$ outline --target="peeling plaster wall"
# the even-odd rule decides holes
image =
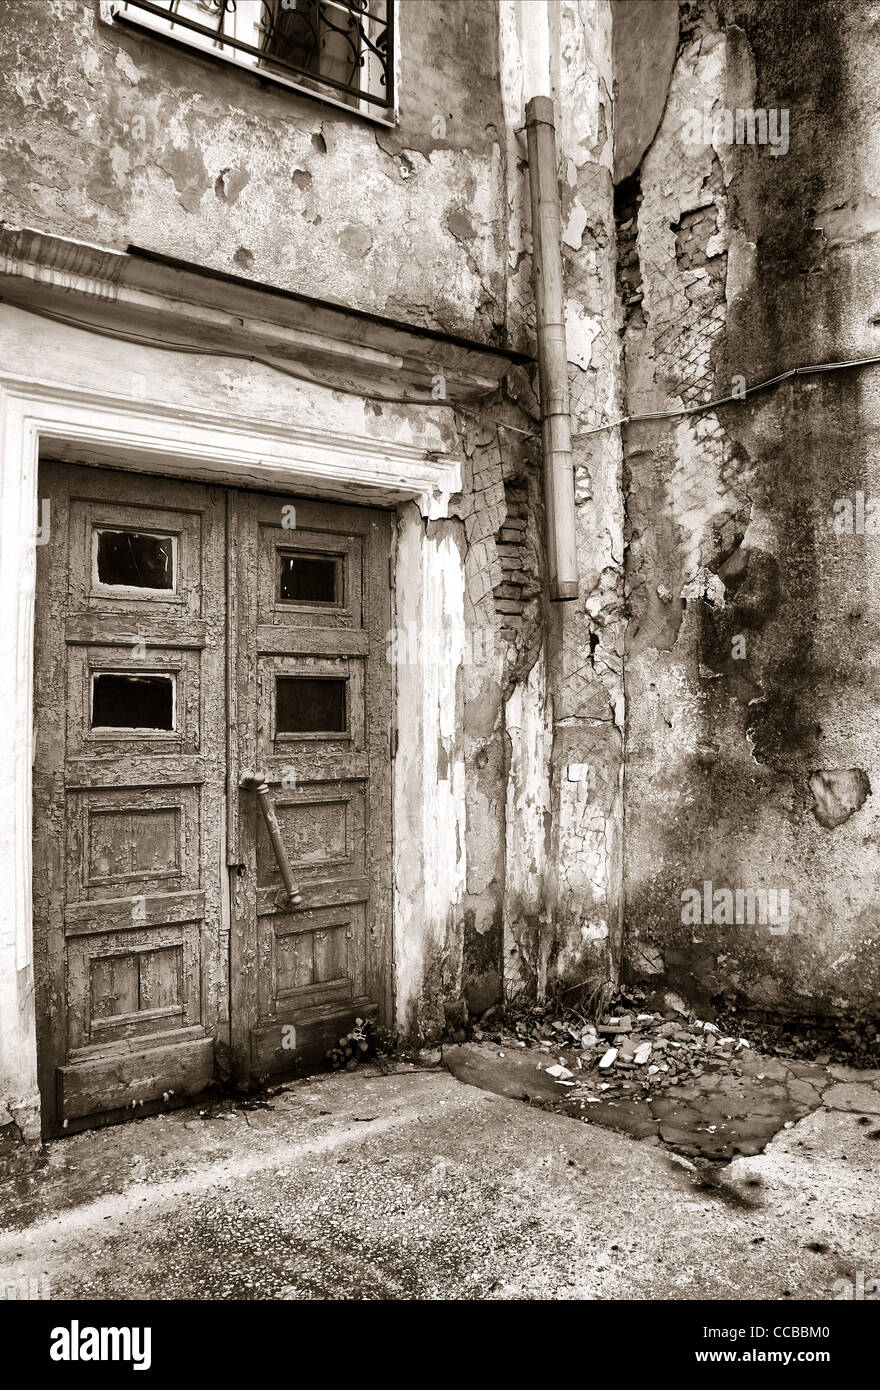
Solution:
[[[459,524],[449,521],[424,521],[413,503],[400,509],[396,569],[406,580],[396,586],[396,617],[399,630],[418,635],[405,659],[397,661],[397,723],[410,733],[394,762],[394,806],[404,808],[408,830],[395,839],[395,986],[397,1024],[409,1034],[442,1032],[445,1025],[443,1002],[461,996],[462,968],[459,924],[466,869],[465,846],[466,803],[461,691],[457,677],[465,655],[464,587]]]
[[[577,439],[577,433],[621,414],[613,222],[612,57],[612,13],[610,4],[562,4],[552,11],[558,28],[558,114],[570,385],[573,426],[580,598],[577,604],[555,605],[550,615],[548,647],[554,730],[551,772],[551,863],[554,882],[555,934],[548,965],[553,977],[567,988],[584,982],[593,985],[615,977],[617,968],[621,862],[620,799],[623,723],[624,558],[620,436],[616,430]]]
[[[420,733],[395,761],[395,997],[400,1028],[427,1037],[509,996],[598,983],[615,975],[619,955],[624,521],[618,432],[575,442],[581,594],[577,605],[549,606],[544,595],[544,522],[535,374],[512,367],[502,391],[475,409],[401,407],[281,379],[257,365],[163,354],[47,328],[8,308],[0,324],[5,359],[40,377],[219,411],[442,448],[461,461],[461,492],[423,517],[412,504],[398,510],[394,620],[409,655],[395,670],[398,725]],[[0,36],[6,82],[1,97],[0,219],[111,248],[139,246],[195,264],[440,332],[534,354],[534,311],[522,84],[532,8],[515,0],[401,0],[399,124],[385,129],[171,44],[104,21],[99,0],[49,0],[17,8]],[[611,5],[607,0],[553,0],[551,47],[563,222],[571,391],[576,431],[621,413],[613,216]]]
[[[628,971],[674,985],[704,1010],[727,1002],[780,1015],[876,1014],[880,987],[880,928],[876,903],[880,722],[877,695],[880,536],[834,533],[835,499],[877,496],[880,407],[876,367],[795,381],[688,419],[630,426],[626,429],[627,579],[631,612],[627,649],[626,954]],[[880,69],[880,7],[871,0],[845,5],[832,0],[721,0],[680,4],[681,38],[660,125],[635,175],[617,186],[619,273],[623,307],[627,414],[704,403],[799,364],[877,354],[879,131],[871,119]],[[683,919],[682,893],[711,888],[788,892],[787,922],[729,921],[721,898],[712,921]],[[789,111],[788,148],[730,143],[721,112],[760,107]],[[709,112],[709,140],[695,139],[692,113]]]
[[[506,793],[506,874],[504,904],[504,943],[508,998],[546,993],[549,946],[552,941],[552,920],[548,907],[551,794],[549,771],[553,737],[552,715],[548,707],[546,665],[542,653],[525,682],[515,685],[505,707],[505,730],[509,748],[509,771]]]
[[[623,517],[619,434],[612,432],[574,443],[580,597],[572,604],[526,603],[513,669],[504,681],[503,726],[507,748],[505,879],[502,917],[505,985],[508,997],[544,995],[550,990],[591,987],[615,976],[619,959],[622,802],[620,792],[623,717]],[[556,139],[562,216],[569,376],[574,430],[584,429],[620,413],[613,196],[611,3],[559,0],[549,6],[551,83],[557,115]],[[507,149],[509,229],[508,304],[511,315],[523,313],[527,335],[533,334],[528,186],[524,134],[524,56],[538,40],[531,30],[538,7],[502,0],[499,9]],[[528,474],[528,516],[543,528],[543,506],[536,472]],[[533,404],[509,378],[509,393],[529,410]]]
[[[118,249],[133,244],[237,275],[425,326],[493,342],[504,338],[506,301],[503,149],[495,5],[483,3],[463,9],[453,0],[402,0],[399,25],[400,125],[384,129],[176,45],[101,19],[100,0],[42,0],[9,6],[0,34],[0,61],[6,76],[0,96],[0,216],[10,224],[28,226]]]
[[[501,97],[498,10],[493,0],[463,7],[454,0],[403,0],[399,7],[399,121],[385,129],[160,39],[109,22],[100,0],[50,0],[19,7],[0,33],[3,67],[0,219],[116,249],[132,244],[231,274],[434,330],[492,344],[529,345],[530,267],[521,245],[509,256],[508,186],[527,192],[524,169],[506,167],[511,151]],[[463,486],[450,511],[441,503],[429,522],[411,505],[400,511],[395,622],[408,656],[397,664],[398,723],[422,730],[419,758],[399,757],[395,769],[395,995],[400,1027],[430,1036],[465,1002],[480,1013],[501,997],[505,803],[504,691],[535,658],[541,557],[540,521],[527,513],[540,491],[540,455],[524,438],[450,410],[392,406],[291,382],[233,359],[206,366],[120,344],[113,351],[109,390],[213,407],[223,413],[286,420],[444,449],[463,460]],[[33,362],[35,377],[73,381],[72,362],[87,361],[89,383],[108,349],[10,310],[2,321],[4,361]],[[533,428],[535,398],[527,372],[518,372],[508,400],[489,405],[521,430]],[[3,1024],[17,1038],[21,1030],[9,1005]],[[33,1001],[30,984],[11,995]]]

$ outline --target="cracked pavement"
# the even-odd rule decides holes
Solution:
[[[735,1060],[735,1070],[711,1069],[646,1098],[614,1091],[604,1100],[587,1095],[583,1086],[560,1084],[546,1069],[560,1051],[521,1050],[492,1043],[469,1043],[443,1049],[443,1060],[458,1079],[505,1096],[532,1102],[587,1122],[618,1130],[640,1139],[655,1137],[677,1152],[710,1160],[722,1160],[759,1153],[776,1132],[820,1107],[858,1114],[870,1137],[880,1138],[880,1071],[781,1059],[746,1048]]]
[[[838,1280],[877,1275],[876,1140],[871,1137],[880,1094],[875,1081],[832,1081],[821,1105],[779,1131],[763,1152],[718,1166],[671,1151],[654,1134],[642,1140],[464,1083],[445,1071],[399,1064],[386,1074],[377,1067],[292,1081],[257,1103],[216,1102],[50,1142],[40,1168],[0,1183],[0,1279],[43,1279],[52,1299],[622,1299],[829,1299]]]

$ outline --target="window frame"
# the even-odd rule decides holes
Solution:
[[[276,545],[277,560],[275,594],[275,609],[345,611],[347,602],[347,572],[348,552],[331,550],[321,551],[312,548]],[[331,561],[335,566],[334,581],[335,596],[332,600],[284,598],[281,592],[284,574],[284,561],[291,558],[316,559],[324,562]]]
[[[179,534],[163,529],[126,523],[93,522],[91,534],[91,578],[90,595],[125,598],[144,597],[151,601],[155,599],[168,602],[180,602],[182,598],[179,586]],[[116,534],[146,535],[162,539],[168,539],[171,543],[171,567],[172,585],[165,587],[116,583],[112,584],[100,579],[99,570],[100,536],[105,533]]]
[[[253,8],[246,13],[243,8],[225,12],[232,21],[232,27],[218,34],[237,43],[253,44],[253,51],[248,52],[236,47],[221,47],[207,23],[204,34],[170,15],[167,9],[168,0],[103,0],[102,13],[106,20],[142,36],[148,36],[250,74],[262,82],[281,87],[371,123],[390,128],[397,125],[397,90],[398,0],[386,0],[391,42],[388,60],[389,99],[387,104],[351,93],[354,104],[333,95],[332,79],[304,74],[302,82],[259,59],[265,58],[260,48],[262,0],[246,0]]]
[[[179,696],[178,684],[179,668],[121,666],[117,664],[87,667],[88,684],[87,733],[90,742],[108,742],[108,736],[115,736],[114,741],[151,741],[157,738],[178,739],[182,732],[178,726]],[[171,726],[116,724],[95,724],[95,701],[97,680],[107,676],[114,676],[132,679],[161,679],[169,681],[171,700]]]

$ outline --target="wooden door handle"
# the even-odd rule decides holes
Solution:
[[[267,773],[245,772],[239,782],[239,787],[243,790],[253,791],[263,816],[284,886],[283,901],[277,905],[281,906],[292,907],[301,902],[301,892],[294,878],[282,837],[280,827],[269,792]]]

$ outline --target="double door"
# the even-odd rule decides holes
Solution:
[[[40,471],[40,499],[49,499],[49,539],[39,547],[35,653],[34,918],[39,1054],[45,1133],[53,1134],[198,1093],[216,1079],[242,1082],[315,1064],[359,1014],[390,1022],[390,668],[388,664],[390,518],[382,511],[45,462]],[[281,860],[296,883],[293,897],[285,889]]]

